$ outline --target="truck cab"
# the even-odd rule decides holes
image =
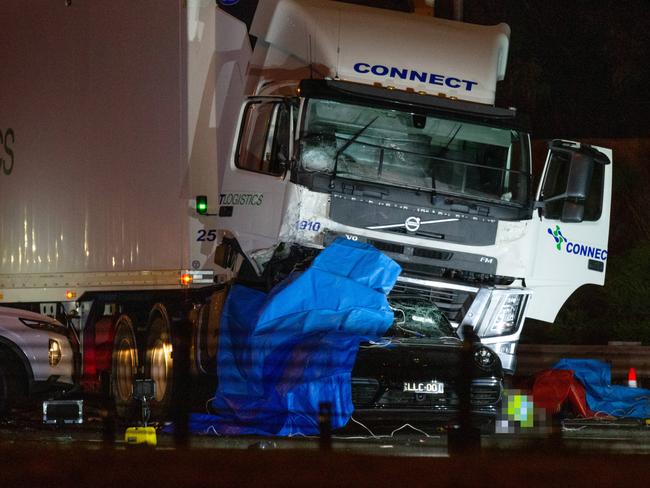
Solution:
[[[526,316],[552,322],[565,300],[584,283],[604,284],[611,195],[611,151],[562,140],[551,141],[539,189],[533,187],[530,133],[526,118],[513,109],[493,107],[496,84],[505,74],[509,29],[504,25],[484,27],[330,2],[282,0],[256,13],[252,29],[258,41],[251,53],[248,83],[254,93],[243,101],[237,130],[221,183],[216,213],[222,244],[216,263],[227,267],[235,262],[221,259],[235,250],[255,273],[263,275],[269,262],[281,259],[296,248],[319,250],[339,237],[372,244],[398,262],[403,270],[394,291],[428,297],[446,314],[453,326],[471,325],[484,343],[498,353],[505,371],[514,373],[516,345]],[[379,29],[393,40],[402,39],[400,44],[377,39]]]

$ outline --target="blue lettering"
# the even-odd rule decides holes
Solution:
[[[587,245],[570,242],[566,241],[565,252],[569,254],[579,255],[591,258],[600,259],[598,260],[606,261],[608,254],[608,250],[592,247]]]
[[[460,88],[461,84],[461,80],[457,78],[451,77],[450,77],[445,80],[445,83],[448,87],[453,88]]]
[[[473,86],[478,84],[478,82],[467,80],[462,80],[463,83],[465,83],[465,87],[466,91],[471,91]]]
[[[400,69],[393,67],[392,67],[390,71],[390,77],[393,78],[398,77],[401,79],[406,80],[408,75],[408,69]]]
[[[368,73],[370,68],[370,65],[366,63],[358,63],[354,65],[354,70],[359,73]],[[364,70],[360,69],[363,67],[367,68]]]
[[[467,91],[471,91],[479,83],[475,81],[462,79],[455,77],[446,77],[443,75],[423,71],[411,70],[407,68],[393,67],[389,67],[381,64],[373,65],[363,62],[359,62],[354,65],[354,71],[363,74],[371,73],[377,76],[387,76],[403,80],[418,81],[424,83],[441,86],[445,85],[450,88],[455,89],[462,88]]]
[[[426,82],[427,80],[427,73],[425,72],[420,73],[412,69],[410,75],[409,79],[414,82],[416,77],[421,82]]]
[[[443,85],[444,78],[443,76],[431,73],[429,77],[429,83],[432,84],[439,85]]]

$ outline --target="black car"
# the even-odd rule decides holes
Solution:
[[[492,424],[500,410],[503,376],[500,360],[496,354],[476,340],[468,340],[464,344],[444,314],[432,303],[424,299],[405,296],[391,296],[389,301],[395,313],[395,321],[381,341],[362,344],[352,374],[352,396],[356,419],[362,418],[376,425],[397,425],[415,421],[421,424],[458,423],[463,384],[469,392],[471,423],[485,427]]]

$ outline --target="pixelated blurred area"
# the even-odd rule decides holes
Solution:
[[[550,431],[550,425],[547,421],[547,416],[545,408],[535,406],[534,399],[531,393],[523,390],[515,389],[510,390],[504,390],[502,404],[501,416],[497,420],[495,426],[495,432],[499,434],[515,434],[523,432],[546,433]]]

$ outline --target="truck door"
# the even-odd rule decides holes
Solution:
[[[612,153],[609,149],[572,142],[556,140],[550,143],[545,166],[537,196],[538,214],[533,217],[532,258],[533,268],[526,284],[534,291],[528,314],[532,318],[552,322],[565,301],[576,289],[585,284],[604,285],[607,262],[612,180]]]
[[[289,179],[287,175],[289,164],[293,150],[294,116],[296,109],[292,102],[286,99],[277,97],[254,97],[248,99],[243,105],[240,117],[239,129],[224,177],[219,197],[219,217],[220,229],[229,231],[238,242],[240,248],[249,258],[254,251],[269,249],[278,244],[278,237],[281,225],[286,192]]]

